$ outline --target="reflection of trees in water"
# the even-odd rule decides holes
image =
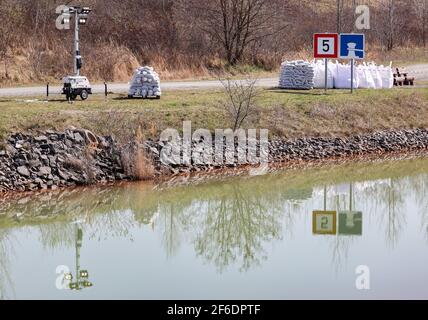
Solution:
[[[417,205],[420,217],[421,217],[421,230],[424,234],[428,242],[428,175],[421,175],[416,177],[412,180],[415,192],[414,197],[415,195],[415,201]]]
[[[105,240],[116,237],[119,238],[126,238],[133,241],[132,234],[130,231],[135,225],[134,217],[132,213],[128,211],[126,212],[118,212],[114,211],[107,214],[103,214],[92,216],[87,217],[83,226],[84,233],[88,233],[88,237],[91,239],[95,239],[99,241]]]
[[[390,179],[380,181],[365,189],[360,191],[356,194],[358,203],[366,204],[364,215],[370,217],[374,216],[378,222],[379,227],[384,229],[386,240],[388,245],[395,247],[399,241],[400,236],[407,224],[406,215],[406,200],[414,191],[413,185],[408,183],[409,179]]]
[[[14,239],[12,239],[9,230],[4,229],[0,229],[0,300],[12,298],[8,296],[8,290],[13,290],[13,283],[9,273],[10,256],[13,252],[12,243]],[[13,291],[11,294],[14,295]]]
[[[245,270],[266,258],[263,248],[263,244],[274,239],[280,239],[282,223],[285,223],[287,229],[291,227],[294,220],[294,210],[301,208],[301,204],[287,200],[301,198],[302,192],[306,196],[311,194],[311,190],[297,190],[285,187],[281,188],[270,185],[270,190],[266,190],[263,184],[251,179],[234,180],[227,184],[223,183],[217,183],[195,187],[177,188],[170,190],[166,189],[146,198],[146,206],[140,207],[136,212],[136,219],[146,224],[153,224],[162,236],[162,241],[168,256],[173,255],[178,248],[185,234],[195,237],[188,240],[194,243],[197,254],[212,262],[221,270],[231,264],[239,262],[241,268]],[[278,177],[277,183],[283,186],[283,181]]]
[[[332,238],[332,240],[330,243],[332,254],[332,263],[334,266],[337,274],[346,264],[348,259],[350,249],[355,242],[356,242],[358,237],[354,236],[337,236]]]
[[[167,203],[159,205],[159,211],[158,218],[156,222],[157,227],[161,230],[162,238],[162,242],[168,257],[173,257],[180,246],[183,232],[185,228],[186,223],[184,218],[182,214],[183,210],[179,204],[167,202]]]
[[[387,207],[384,215],[382,215],[382,223],[385,223],[386,237],[389,244],[394,248],[398,243],[400,234],[403,230],[406,224],[406,213],[404,209],[405,199],[405,187],[402,183],[391,180],[391,184],[387,191],[385,195],[385,199],[387,202]]]
[[[314,181],[318,183],[328,180],[333,174],[292,172],[285,175],[280,174],[254,178],[235,180],[153,191],[153,186],[134,184],[116,188],[89,188],[70,190],[31,196],[25,201],[18,201],[3,208],[0,199],[0,210],[11,217],[18,212],[23,214],[22,221],[31,221],[40,231],[40,239],[45,248],[70,247],[74,244],[74,235],[71,221],[84,220],[84,231],[91,239],[102,240],[111,237],[126,237],[133,239],[130,229],[139,224],[154,226],[161,235],[163,245],[168,256],[174,255],[186,235],[195,237],[187,239],[194,243],[197,254],[209,262],[214,263],[220,271],[232,264],[239,264],[244,271],[266,259],[264,245],[268,242],[277,240],[287,233],[291,234],[297,217],[312,210],[311,201],[306,200],[311,198]],[[428,228],[427,191],[426,175],[419,175],[408,179],[394,179],[392,184],[383,182],[374,182],[372,187],[355,191],[356,203],[359,207],[370,205],[369,211],[379,217],[380,227],[385,228],[387,237],[389,243],[396,244],[406,223],[404,205],[410,194],[415,193],[418,197],[418,207],[422,212],[422,224]],[[352,237],[346,237],[332,243],[333,260],[339,267],[346,259],[350,245],[354,241]],[[338,210],[347,209],[343,199],[335,206]],[[344,176],[341,171],[334,174]],[[364,210],[364,218],[369,213]]]
[[[331,238],[330,244],[332,255],[332,263],[334,266],[336,273],[337,273],[346,265],[351,247],[358,240],[358,236],[343,235],[339,235]],[[339,212],[344,211],[353,211],[355,208],[355,190],[350,188],[350,192],[352,192],[352,196],[348,195],[337,195],[330,199],[332,204],[332,208],[338,213],[337,219],[337,223],[339,223]]]
[[[74,226],[70,223],[53,223],[49,224],[38,225],[36,228],[38,229],[40,242],[45,249],[71,248],[74,246],[75,237]]]
[[[195,247],[197,254],[212,262],[221,270],[240,259],[241,270],[246,270],[268,258],[263,249],[263,243],[281,238],[281,218],[283,214],[281,204],[264,197],[258,192],[245,192],[238,183],[233,183],[223,195],[216,199],[209,200],[206,207],[206,212],[202,213],[202,218],[198,235],[195,241]]]
[[[174,255],[186,233],[195,237],[193,240],[197,254],[212,262],[221,270],[227,266],[239,261],[242,269],[247,269],[265,259],[263,248],[263,243],[280,238],[282,224],[286,224],[286,229],[290,231],[295,219],[295,213],[301,209],[302,204],[289,199],[300,199],[302,194],[311,195],[311,190],[299,190],[275,188],[269,192],[259,183],[250,183],[235,180],[229,184],[217,183],[207,186],[183,188],[178,188],[171,190],[163,190],[158,194],[153,195],[158,199],[153,201],[150,196],[146,198],[147,210],[139,208],[136,218],[146,224],[152,224],[162,234],[162,241],[168,256]]]
[[[134,217],[128,210],[132,203],[128,201],[136,201],[135,192],[128,193],[129,187],[121,188],[83,188],[46,193],[34,194],[26,197],[24,202],[21,198],[11,202],[7,207],[3,207],[5,215],[12,218],[18,213],[20,214],[19,223],[14,219],[7,220],[9,225],[20,225],[27,223],[35,226],[39,233],[40,241],[45,248],[70,248],[74,246],[74,231],[73,222],[78,221],[82,222],[85,233],[90,238],[101,240],[113,237],[130,237],[129,231],[135,223]],[[141,195],[142,189],[138,189]]]

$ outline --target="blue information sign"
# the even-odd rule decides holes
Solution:
[[[340,34],[340,59],[365,59],[365,34]]]

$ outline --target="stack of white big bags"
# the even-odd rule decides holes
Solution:
[[[148,66],[144,66],[136,69],[132,78],[128,94],[129,97],[139,97],[148,98],[153,97],[160,98],[161,96],[160,80],[159,75],[155,72],[153,68]]]
[[[393,74],[392,67],[392,63],[389,67],[382,66],[384,65],[379,66],[372,62],[368,64],[364,63],[356,67],[356,73],[358,84],[358,88],[384,89],[389,89],[393,88],[394,79]]]
[[[314,68],[313,64],[302,60],[298,60],[300,61],[283,62],[281,66],[279,85],[280,88],[287,89],[295,89],[308,90],[314,88]]]
[[[377,65],[373,62],[368,64],[364,63],[355,66],[353,76],[354,84],[353,82],[354,88],[369,89],[389,89],[393,88],[393,77],[392,64],[389,66]],[[329,61],[328,64],[327,88],[346,89],[351,89],[351,64],[345,64]],[[315,71],[314,74],[314,88],[325,88],[325,66],[324,61],[314,61],[313,63]]]
[[[325,88],[325,83],[326,79],[325,74],[326,73],[325,62],[324,60],[319,60],[312,63],[314,67],[314,88]],[[337,72],[337,66],[332,63],[328,63],[327,66],[327,88],[332,89],[334,88],[334,79],[336,78]]]

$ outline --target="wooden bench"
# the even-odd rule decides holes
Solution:
[[[401,70],[401,73],[399,68],[396,68],[396,73],[394,73],[394,86],[414,86],[415,78],[413,77],[409,77],[407,72],[403,72],[403,70]]]

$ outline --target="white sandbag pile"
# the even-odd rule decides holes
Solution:
[[[324,60],[318,60],[312,63],[314,67],[314,88],[320,89],[321,88],[325,88],[325,64]],[[331,62],[328,62],[327,67],[327,88],[332,89],[334,88],[334,80],[337,76],[337,69],[336,65]]]
[[[354,70],[354,88],[367,89],[389,89],[393,88],[393,75],[392,66],[386,67],[382,65],[379,66],[372,62],[367,64],[365,63],[355,65]],[[351,89],[351,64],[341,64],[336,62],[337,72],[334,82],[334,87],[338,89]]]
[[[358,82],[358,88],[379,89],[389,89],[393,88],[394,80],[392,67],[392,63],[390,66],[385,66],[381,65],[379,66],[372,62],[368,64],[364,63],[356,67],[356,71]]]
[[[325,88],[325,64],[324,60],[315,60],[311,63],[304,61],[290,61],[285,62],[281,65],[280,84],[280,88],[293,89],[310,89],[314,88],[319,89]],[[355,64],[354,69],[353,84],[355,89],[359,88],[366,89],[389,89],[393,88],[394,79],[393,76],[392,64],[389,66],[377,65],[373,63],[369,63]],[[329,60],[327,67],[327,88],[332,89],[351,89],[351,63],[343,64],[336,61],[334,62]]]
[[[337,69],[336,72],[336,77],[334,81],[334,87],[337,89],[351,89],[352,80],[351,73],[351,65],[349,64],[343,64],[336,62],[335,64]],[[358,84],[359,80],[357,75],[356,68],[354,68],[353,81],[353,86],[355,89],[358,88]]]
[[[313,64],[302,60],[298,60],[300,61],[283,62],[281,66],[279,85],[280,88],[287,89],[295,89],[308,90],[314,88],[314,68]]]
[[[137,97],[148,98],[153,97],[160,98],[161,96],[160,80],[159,75],[155,72],[153,68],[148,66],[144,66],[139,68],[135,70],[133,77],[131,81],[129,90],[128,95],[130,97]]]

